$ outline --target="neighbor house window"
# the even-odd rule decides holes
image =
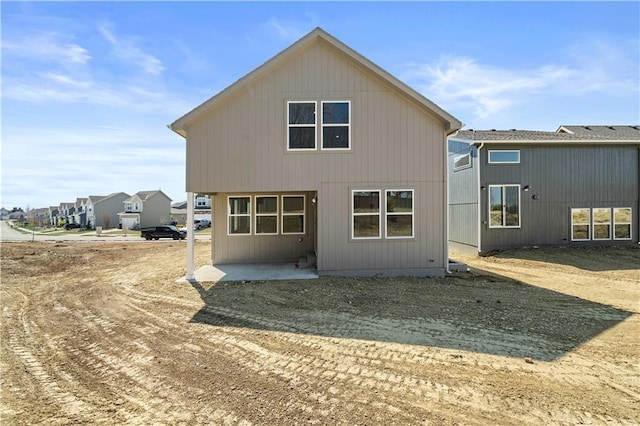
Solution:
[[[613,208],[614,228],[614,239],[619,240],[627,240],[631,239],[631,226],[632,208]]]
[[[305,197],[302,195],[282,195],[282,234],[304,234],[305,230],[305,225],[304,221],[305,217]]]
[[[572,241],[584,241],[589,240],[591,235],[590,228],[590,222],[591,212],[589,208],[571,208],[572,232],[571,237]]]
[[[491,164],[516,164],[520,163],[520,150],[488,150],[488,162]]]
[[[273,235],[278,233],[278,196],[255,196],[255,234],[262,234]]]
[[[322,109],[322,149],[341,149],[346,150],[350,149],[350,101],[321,101]]]
[[[592,211],[593,237],[594,240],[606,240],[611,239],[611,210],[608,208],[593,208]]]
[[[288,116],[288,150],[312,150],[316,149],[316,102],[289,101],[287,114]]]
[[[368,239],[381,237],[381,191],[377,190],[370,191],[354,190],[352,194],[352,237],[355,239]]]
[[[489,213],[489,228],[516,228],[520,227],[520,185],[490,185],[489,190],[490,194]]]
[[[228,231],[229,235],[247,234],[251,234],[251,198],[247,196],[241,197],[228,197]]]
[[[413,238],[413,214],[414,210],[413,203],[413,190],[386,190],[386,219],[385,238]]]
[[[472,154],[468,153],[463,155],[455,157],[454,160],[454,171],[456,171],[468,168],[472,167],[471,166],[471,155]]]

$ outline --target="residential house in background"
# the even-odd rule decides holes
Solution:
[[[47,225],[48,221],[48,216],[49,208],[36,208],[28,211],[27,218],[28,222],[36,226],[43,226]]]
[[[10,220],[22,222],[22,221],[26,220],[26,213],[20,208],[14,208],[9,212],[8,217],[9,221]]]
[[[124,201],[130,197],[130,195],[123,192],[117,192],[104,196],[100,196],[92,195],[87,198],[86,205],[87,222],[95,229],[98,226],[106,229],[114,227],[118,227],[119,222],[119,218],[118,214],[122,211]]]
[[[0,209],[0,220],[7,220],[9,219],[9,215],[10,211],[3,207],[1,208]]]
[[[400,275],[443,276],[448,267],[446,137],[462,126],[457,119],[355,51],[321,29],[317,28],[261,66],[173,123],[170,128],[186,139],[187,166],[186,186],[189,193],[212,195],[213,232],[211,255],[213,264],[233,263],[310,261],[317,256],[317,273],[325,275]]]
[[[171,221],[171,199],[159,189],[154,191],[141,191],[128,198],[123,201],[124,206],[124,210],[118,213],[120,227],[130,229],[137,229],[155,226],[161,224],[169,224]]]
[[[61,202],[58,208],[58,214],[56,222],[56,226],[62,226],[67,223],[73,223],[73,214],[75,210],[75,203],[71,202]]]
[[[50,206],[48,207],[47,218],[47,226],[55,227],[58,214],[58,206]]]
[[[450,240],[453,249],[468,250],[482,254],[495,250],[532,246],[594,246],[611,245],[632,246],[638,244],[639,219],[640,157],[640,126],[560,126],[556,132],[512,130],[491,130],[485,131],[461,130],[449,138],[449,190]]]
[[[86,206],[87,198],[77,198],[74,204],[74,210],[73,214],[72,223],[75,223],[85,227],[87,223],[86,216]]]
[[[187,218],[187,201],[180,202],[174,203],[171,205],[171,221],[179,225],[185,225]]]
[[[210,221],[212,217],[211,204],[211,197],[206,194],[195,194],[194,217],[196,219],[206,219]]]

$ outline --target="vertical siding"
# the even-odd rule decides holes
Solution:
[[[318,191],[318,270],[342,272],[376,268],[418,270],[444,268],[444,223],[445,148],[444,124],[429,115],[419,106],[339,52],[320,41],[287,60],[281,67],[266,74],[212,112],[191,125],[188,131],[187,158],[187,189],[192,192],[249,193],[277,191]],[[350,224],[350,189],[363,186],[380,188],[407,188],[416,190],[415,240],[398,242],[354,242],[349,240]],[[320,100],[351,100],[351,151],[286,152],[286,104],[287,100],[316,100],[320,111]],[[228,238],[217,227],[215,260],[247,257],[251,245],[251,256],[262,257],[259,243],[239,244],[236,238]],[[218,207],[215,222],[226,224],[226,217],[217,217],[222,211]],[[225,206],[226,201],[216,198],[216,206]]]
[[[448,160],[449,180],[448,184],[449,196],[449,241],[474,247],[478,246],[477,238],[478,234],[478,174],[479,160],[477,156],[477,149],[471,144],[454,140],[448,140]],[[454,162],[456,158],[465,154],[471,154],[471,167],[454,172]]]
[[[482,217],[482,251],[487,251],[521,246],[611,244],[614,240],[602,242],[571,243],[570,226],[570,209],[577,207],[633,207],[632,242],[615,241],[616,244],[633,244],[638,242],[638,209],[639,194],[638,173],[638,146],[515,146],[509,147],[500,146],[499,149],[520,149],[521,161],[520,165],[507,165],[487,164],[487,149],[482,152],[482,183],[486,186],[493,184],[513,184],[528,185],[532,188],[527,192],[521,190],[521,229],[489,229],[487,223],[487,191],[482,191],[481,213]]]
[[[161,224],[169,224],[171,219],[170,210],[170,199],[161,193],[156,193],[144,202],[142,213],[140,215],[140,228],[152,227]]]

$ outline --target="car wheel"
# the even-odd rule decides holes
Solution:
[[[146,238],[146,240],[151,240],[152,238],[152,237],[148,235],[144,238]]]
[[[159,240],[159,237],[155,237],[155,240]]]
[[[175,236],[173,236],[173,240],[176,240],[180,237]]]

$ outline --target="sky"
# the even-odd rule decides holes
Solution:
[[[638,125],[640,121],[640,2],[337,2],[4,2],[0,2],[1,24],[1,206],[6,207],[39,208],[73,201],[77,198],[123,191],[131,195],[139,191],[161,189],[175,202],[185,200],[185,141],[166,126],[259,66],[318,26],[395,76],[462,121],[467,129],[521,129],[554,131],[561,125]]]

